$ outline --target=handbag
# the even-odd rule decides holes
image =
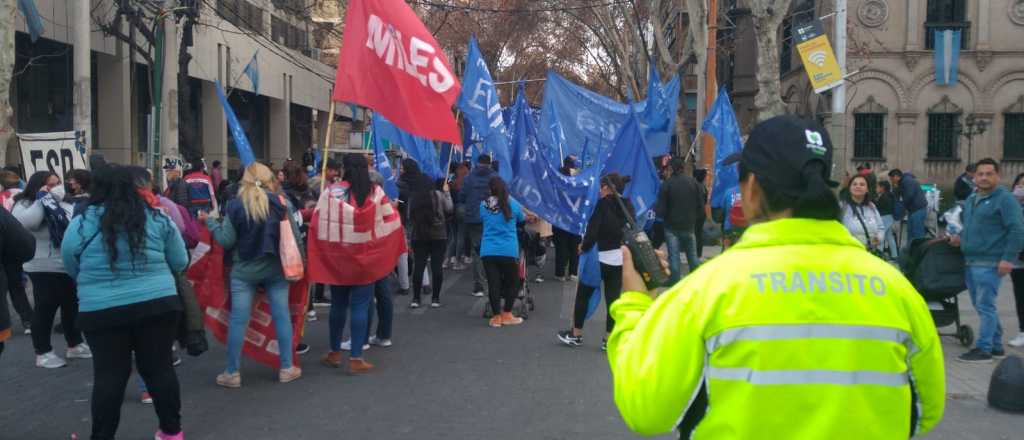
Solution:
[[[867,240],[867,245],[866,247],[869,252],[885,260],[885,255],[881,250],[875,247],[871,240],[871,235],[863,219],[857,206],[850,204],[849,207],[853,212],[858,220],[861,226]]]
[[[282,204],[286,211],[284,217],[279,224],[280,231],[279,252],[284,278],[291,283],[302,279],[304,275],[304,265],[301,253],[291,223],[290,215],[287,211],[287,204],[283,196],[279,196]]]

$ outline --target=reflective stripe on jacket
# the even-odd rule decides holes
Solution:
[[[642,293],[627,292],[610,308],[616,324],[607,346],[614,379],[615,401],[626,423],[635,431],[649,435],[668,432],[678,427],[683,438],[716,439],[903,439],[930,431],[942,417],[945,394],[943,359],[940,342],[926,303],[897,269],[870,254],[836,221],[785,219],[751,226],[735,246],[711,261],[654,300]]]

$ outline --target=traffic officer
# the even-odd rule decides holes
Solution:
[[[607,344],[616,404],[630,429],[650,436],[678,429],[682,439],[904,439],[930,431],[942,418],[945,393],[942,349],[925,301],[899,271],[871,254],[837,221],[840,210],[829,181],[832,147],[826,132],[817,124],[789,115],[765,120],[752,131],[743,152],[730,158],[728,163],[738,162],[744,215],[753,223],[736,245],[660,295],[647,291],[624,250],[624,294],[610,309],[617,324]]]

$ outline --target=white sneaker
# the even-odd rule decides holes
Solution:
[[[1008,342],[1008,346],[1009,345],[1013,347],[1024,347],[1024,332],[1022,332]]]
[[[93,357],[90,348],[87,343],[83,342],[74,347],[68,348],[66,354],[66,358],[71,359],[89,359]]]
[[[66,361],[51,351],[42,355],[36,355],[36,366],[49,369],[61,368],[67,365]]]
[[[318,320],[317,314],[315,310],[310,310],[306,315],[307,322],[314,322]]]
[[[371,345],[376,345],[382,347],[390,347],[394,343],[389,339],[380,339],[375,336],[370,336],[368,342]]]
[[[32,333],[31,329],[29,328],[25,328],[24,330],[24,334],[27,335],[31,335]]]
[[[571,275],[568,277],[569,281],[574,282],[578,281],[578,276],[576,275]]]
[[[346,340],[341,343],[341,350],[344,351],[350,351],[351,349],[351,340]],[[363,349],[365,351],[369,349],[371,345],[367,344],[364,344]]]
[[[480,291],[474,291],[472,294],[472,296],[477,297],[481,297],[485,296],[484,292],[482,290]]]

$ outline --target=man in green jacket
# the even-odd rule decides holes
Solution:
[[[617,324],[608,342],[608,356],[614,380],[615,402],[629,428],[650,436],[678,429],[682,439],[904,439],[929,432],[942,418],[945,395],[942,349],[925,301],[895,268],[867,252],[837,220],[840,207],[830,187],[831,145],[825,131],[816,123],[784,115],[764,122],[754,129],[738,159],[744,215],[753,223],[737,244],[660,295],[648,291],[624,249],[623,294],[610,309]]]

